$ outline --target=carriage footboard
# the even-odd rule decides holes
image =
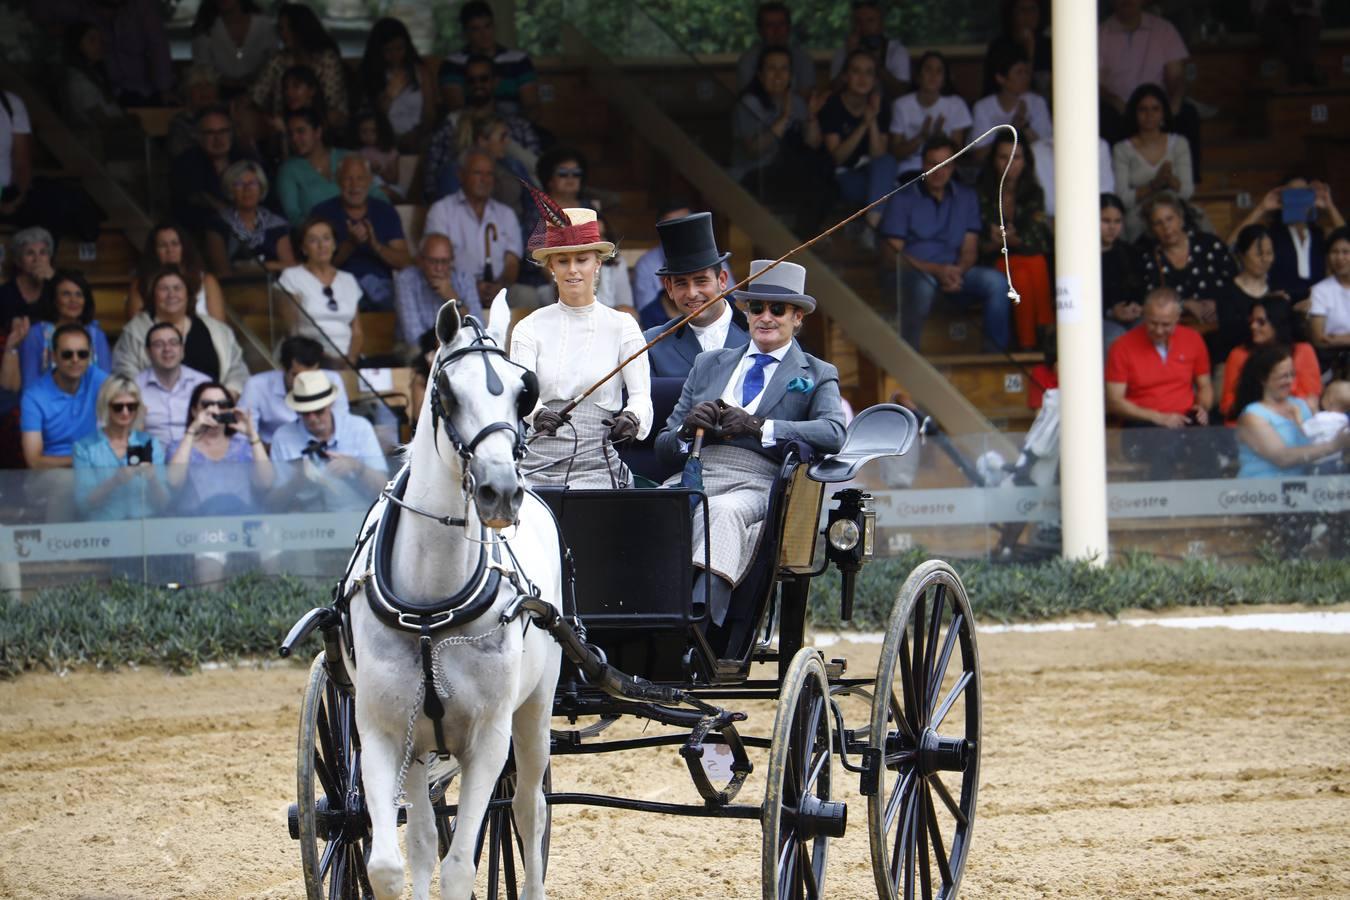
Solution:
[[[536,598],[526,598],[521,605],[522,610],[559,642],[568,658],[577,666],[589,683],[615,698],[636,702],[643,717],[666,724],[692,728],[681,752],[700,796],[711,805],[726,805],[736,796],[753,767],[734,724],[746,718],[744,713],[718,708],[678,688],[654,684],[644,679],[628,675],[610,665],[585,643],[566,619],[551,604]],[[703,743],[710,731],[721,734],[732,752],[731,777],[728,783],[720,788],[712,784],[702,763]],[[694,709],[676,709],[661,704],[684,704]]]

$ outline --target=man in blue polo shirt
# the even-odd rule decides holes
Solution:
[[[281,426],[274,432],[269,456],[280,472],[289,472],[291,476],[273,491],[272,502],[277,507],[302,511],[360,509],[368,507],[388,479],[385,460],[373,428],[367,420],[333,408],[339,394],[323,370],[300,371],[294,378],[285,403],[299,418]]]
[[[887,203],[880,229],[890,247],[902,260],[899,279],[900,298],[899,307],[901,337],[917,350],[925,321],[939,294],[964,306],[979,303],[983,306],[984,349],[988,352],[1004,351],[1010,343],[1010,304],[1005,277],[993,269],[975,265],[982,227],[976,191],[953,180],[955,169],[949,165],[927,176],[920,186],[898,194]],[[956,147],[944,134],[929,140],[923,151],[923,167],[926,172],[954,155]]]
[[[55,368],[25,389],[21,401],[21,445],[27,466],[31,469],[71,468],[73,444],[96,428],[96,402],[99,389],[108,373],[90,366],[91,344],[82,324],[66,324],[54,331]]]
[[[355,153],[341,159],[338,170],[339,195],[314,206],[310,215],[326,220],[332,227],[337,245],[333,259],[334,265],[354,276],[363,289],[360,310],[394,310],[393,278],[396,271],[412,264],[412,259],[397,211],[385,201],[369,196],[373,176],[368,161]]]

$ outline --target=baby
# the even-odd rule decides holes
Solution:
[[[1329,441],[1335,438],[1338,433],[1350,426],[1350,380],[1336,380],[1328,384],[1324,390],[1321,400],[1321,411],[1311,417],[1303,423],[1302,430],[1311,442],[1316,443]],[[1333,453],[1316,462],[1320,475],[1333,473],[1335,464],[1339,462],[1341,453]]]

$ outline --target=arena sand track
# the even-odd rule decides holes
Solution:
[[[1077,632],[988,634],[980,639],[985,679],[985,755],[974,846],[963,891],[965,897],[1350,897],[1350,636],[1109,627]],[[210,671],[181,678],[154,671],[26,676],[0,686],[0,896],[8,898],[294,898],[303,896],[297,846],[286,836],[284,810],[294,787],[294,734],[305,671],[286,667]],[[552,898],[684,898],[759,897],[759,830],[753,822],[708,822],[564,807],[555,812],[549,887]],[[558,761],[553,782],[558,789],[629,791],[646,798],[690,802],[695,794],[674,749]],[[865,803],[850,802],[850,833],[833,845],[827,887],[834,898],[874,895],[866,852]],[[849,655],[851,672],[873,671],[876,645],[828,647],[827,656]],[[768,733],[773,712],[758,709],[745,733]],[[759,798],[762,784],[752,781],[743,797]],[[835,773],[852,801],[855,782]]]

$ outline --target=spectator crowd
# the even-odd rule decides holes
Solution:
[[[95,318],[95,292],[81,271],[55,268],[57,241],[97,234],[98,215],[79,194],[35,176],[32,121],[18,95],[0,91],[0,220],[12,226],[0,292],[0,452],[7,467],[80,470],[77,499],[90,517],[136,518],[183,498],[202,513],[245,512],[280,503],[357,504],[387,477],[375,429],[350,409],[339,370],[360,364],[366,348],[360,312],[393,312],[400,346],[424,365],[436,309],[450,299],[479,315],[501,290],[517,311],[548,307],[558,296],[551,278],[525,254],[541,224],[529,188],[543,188],[561,207],[595,210],[601,240],[613,241],[585,153],[559,144],[537,119],[542,96],[531,57],[499,42],[491,5],[473,0],[458,6],[463,45],[433,67],[397,18],[375,21],[356,64],[344,65],[337,44],[309,5],[285,2],[269,15],[252,0],[202,0],[192,26],[191,65],[176,80],[159,8],[148,0],[59,0],[33,6],[34,19],[63,34],[68,74],[61,96],[72,127],[111,145],[134,123],[127,110],[148,104],[180,107],[168,130],[170,218],[152,228],[125,292],[126,323],[112,343]],[[1189,53],[1177,27],[1136,0],[1113,0],[1100,28],[1103,320],[1108,411],[1127,427],[1150,426],[1171,433],[1207,426],[1238,439],[1230,454],[1241,475],[1310,471],[1347,446],[1344,413],[1350,337],[1350,233],[1326,183],[1295,171],[1222,236],[1192,202],[1200,176],[1200,104],[1187,93]],[[986,49],[980,97],[959,96],[942,52],[911,53],[899,34],[888,34],[880,0],[854,0],[849,33],[820,75],[781,1],[758,4],[754,42],[736,64],[737,96],[729,119],[731,175],[770,203],[804,238],[815,233],[833,210],[865,206],[924,171],[930,174],[875,209],[849,234],[876,260],[900,336],[918,350],[933,310],[978,308],[986,352],[1039,349],[1054,323],[1053,111],[1047,9],[1039,0],[1004,0],[997,34]],[[277,370],[250,375],[227,308],[229,280],[258,271],[272,274],[281,329]],[[664,255],[658,246],[629,269],[620,255],[604,263],[596,297],[651,328],[680,308],[662,281]],[[950,166],[965,143],[1004,123],[1017,127],[1019,143],[1000,130]],[[1319,75],[1294,48],[1290,77],[1315,83]],[[1182,464],[1185,454],[1140,453],[1154,466]],[[673,200],[659,218],[681,221],[694,210]],[[405,206],[426,209],[415,242]],[[1023,299],[1015,308],[1007,295],[1010,275]],[[204,557],[202,578],[224,560]]]

